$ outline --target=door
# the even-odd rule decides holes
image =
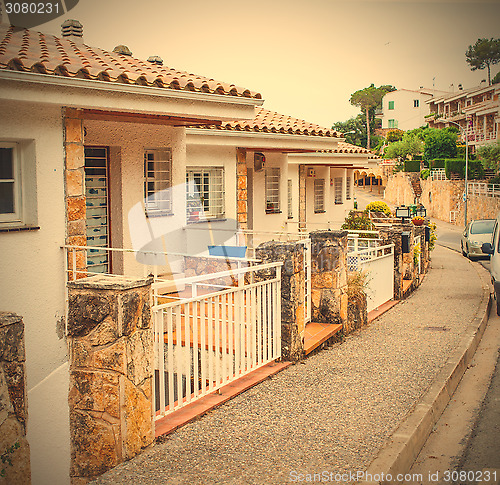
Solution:
[[[109,202],[108,179],[108,147],[85,147],[85,184],[86,206],[86,232],[87,246],[93,247],[87,251],[87,268],[89,273],[111,273],[109,252],[98,248],[108,248],[110,243],[109,236]]]

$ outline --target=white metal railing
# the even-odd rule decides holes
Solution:
[[[390,244],[374,248],[370,248],[355,252],[348,253],[347,258],[348,271],[362,271],[368,275],[366,292],[367,296],[367,312],[379,307],[382,304],[392,299],[394,294],[394,244]]]
[[[468,195],[479,196],[496,197],[500,197],[500,184],[490,184],[483,182],[468,182]]]
[[[221,291],[206,289],[207,293],[179,301],[163,301],[164,297],[159,296],[162,282],[154,283],[155,301],[152,309],[154,320],[154,350],[155,356],[154,409],[156,420],[183,406],[219,389],[230,382],[280,357],[281,351],[281,262],[274,262],[236,270],[245,276],[239,286],[226,288]],[[230,276],[228,271],[205,276],[205,280]],[[185,283],[200,282],[198,278],[186,278]]]
[[[67,275],[67,280],[72,281],[84,277],[100,275],[115,276],[121,279],[128,278],[134,279],[140,276],[152,275],[155,279],[163,279],[160,273],[161,269],[171,269],[169,263],[169,259],[175,258],[179,259],[199,257],[217,262],[227,262],[231,268],[240,269],[260,261],[253,258],[241,258],[237,257],[205,255],[199,256],[190,254],[159,251],[136,250],[125,248],[117,248],[90,246],[66,245],[60,246],[65,250],[66,256],[65,260],[66,266],[65,271]],[[92,265],[89,265],[86,257],[88,251],[93,251],[106,252],[112,254],[117,254],[123,257],[127,256],[131,259],[128,262],[136,261],[140,257],[147,257],[151,258],[150,264],[143,263],[139,265],[142,269],[141,274],[130,274],[124,275],[123,266],[123,260],[121,265],[122,271],[111,273],[106,273],[93,271]],[[164,260],[164,264],[158,264],[160,258]]]
[[[447,180],[446,176],[446,172],[444,168],[438,168],[436,169],[432,169],[430,172],[430,176],[431,180],[435,181],[436,180]]]
[[[491,131],[485,132],[481,130],[469,130],[467,133],[468,141],[475,142],[479,142],[493,140],[497,139],[497,131]],[[465,137],[462,133],[461,137],[461,141],[463,142],[465,141]]]
[[[381,243],[381,239],[377,238],[369,238],[359,237],[359,234],[353,233],[348,234],[347,246],[347,250],[348,254],[353,252],[357,252],[364,249],[380,247]]]
[[[357,271],[361,270],[361,265],[366,261],[372,260],[377,258],[382,257],[389,253],[393,252],[394,244],[390,244],[388,245],[380,246],[363,249],[357,251],[347,252],[347,267],[348,271]]]

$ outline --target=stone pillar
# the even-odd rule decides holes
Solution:
[[[306,230],[306,183],[307,179],[306,174],[307,169],[306,165],[301,164],[303,165],[299,165],[299,230]]]
[[[239,229],[245,230],[248,229],[248,186],[247,175],[246,154],[246,150],[242,148],[237,148],[237,220]]]
[[[67,225],[66,234],[66,245],[86,246],[86,205],[84,159],[84,131],[82,110],[67,107],[64,112],[65,178],[66,214]],[[86,255],[84,250],[79,250],[77,254],[76,262],[78,270],[86,270]],[[73,261],[70,255],[68,266],[71,270]],[[86,277],[85,273],[78,273],[77,278]],[[69,279],[74,278],[71,273]]]
[[[311,271],[312,275],[311,284],[312,321],[322,323],[342,324],[344,328],[347,321],[348,298],[347,287],[347,231],[315,231],[310,233],[311,243]]]
[[[27,400],[25,372],[25,358],[24,325],[21,317],[13,313],[5,312],[0,312],[0,454],[8,456],[12,463],[0,463],[0,467],[5,470],[4,479],[0,478],[0,483],[7,483],[11,485],[26,485],[31,483],[30,460],[30,454],[29,445],[26,439],[27,411]]]
[[[153,334],[150,304],[152,279],[146,278],[134,280],[100,276],[68,283],[69,298],[68,335],[70,362],[70,389],[69,393],[71,448],[71,463],[70,474],[73,484],[84,484],[124,461],[129,460],[154,441],[154,432],[152,384],[153,370]]]
[[[256,258],[266,262],[283,261],[281,287],[281,332],[282,346],[281,351],[283,359],[293,361],[300,360],[304,355],[305,307],[305,286],[304,253],[303,245],[295,242],[280,242],[270,241],[259,245],[256,251]]]
[[[400,299],[404,298],[403,289],[403,280],[410,281],[415,279],[414,271],[413,252],[414,246],[413,239],[415,225],[411,224],[403,224],[386,228],[379,228],[380,237],[383,241],[382,245],[394,244],[394,299]],[[402,232],[410,232],[410,249],[409,253],[402,254]]]

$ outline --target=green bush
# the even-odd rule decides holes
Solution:
[[[444,168],[445,168],[445,159],[439,158],[428,161],[431,169]]]
[[[500,184],[500,175],[496,175],[498,176],[493,177],[488,180],[488,185]]]
[[[419,172],[420,170],[420,161],[416,160],[408,160],[404,162],[404,171],[407,172]]]
[[[341,227],[342,229],[355,230],[374,230],[375,226],[374,225],[366,213],[357,211],[350,211],[348,216],[345,221]]]
[[[430,168],[429,170],[428,168],[421,171],[420,174],[421,179],[425,180],[429,177],[430,173]]]
[[[365,213],[372,212],[381,212],[389,216],[391,215],[391,211],[389,207],[386,202],[380,201],[373,201],[375,202],[371,202],[366,206],[365,211]]]
[[[465,179],[465,160],[461,159],[445,159],[445,169],[447,178],[450,178],[451,173],[457,174],[460,178]],[[482,165],[479,161],[473,160],[468,160],[468,179],[479,179],[484,178],[484,169]]]

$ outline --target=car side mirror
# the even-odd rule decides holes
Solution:
[[[490,243],[483,243],[481,247],[481,249],[483,253],[492,255],[494,252],[493,245]]]

